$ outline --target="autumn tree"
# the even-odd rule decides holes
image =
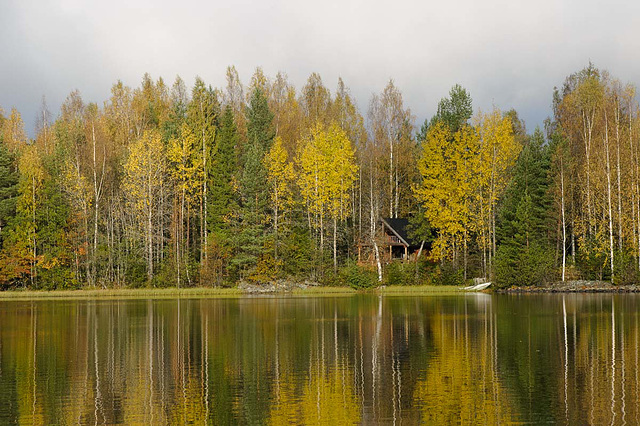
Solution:
[[[413,128],[413,117],[410,110],[405,108],[401,92],[391,79],[380,95],[374,95],[370,103],[369,116],[372,142],[376,145],[376,152],[385,156],[378,160],[381,165],[381,169],[386,175],[377,187],[379,192],[380,206],[389,217],[396,218],[400,215],[407,212],[407,201],[410,196],[410,174],[415,168],[412,136]]]
[[[192,92],[191,101],[188,106],[187,113],[187,120],[191,128],[192,133],[198,138],[198,152],[199,160],[202,164],[203,173],[197,176],[199,179],[198,183],[200,186],[199,192],[201,195],[199,199],[199,225],[200,263],[207,257],[207,240],[208,196],[209,192],[208,188],[210,163],[210,158],[214,143],[219,107],[216,94],[211,87],[207,88],[201,79],[197,78]]]
[[[19,182],[15,221],[4,245],[1,265],[3,281],[12,281],[27,278],[31,286],[35,287],[37,280],[37,265],[40,254],[38,250],[37,229],[37,211],[42,205],[42,190],[45,177],[45,171],[35,147],[28,147],[24,152],[19,161],[20,178]]]
[[[24,127],[24,123],[20,114],[16,108],[12,108],[8,117],[5,118],[1,121],[3,125],[1,131],[4,143],[11,154],[16,155],[27,142],[27,136]]]
[[[301,145],[299,160],[300,175],[298,180],[301,192],[309,211],[309,221],[318,231],[320,241],[319,246],[322,254],[324,243],[325,226],[327,219],[333,222],[333,259],[334,269],[337,269],[337,232],[338,222],[348,218],[351,212],[349,205],[351,195],[350,191],[356,180],[358,168],[354,160],[354,152],[351,142],[344,131],[335,123],[325,130],[323,126],[318,123],[310,135]]]
[[[195,134],[190,126],[184,123],[181,128],[180,135],[170,141],[167,150],[167,156],[168,168],[175,187],[175,194],[178,200],[179,206],[178,220],[174,222],[176,272],[177,284],[180,288],[182,276],[180,272],[185,271],[186,282],[191,283],[190,265],[191,245],[190,237],[191,217],[192,213],[203,201],[202,183],[204,179],[204,163],[199,151],[199,135]]]
[[[476,162],[477,168],[477,175],[474,180],[477,187],[477,211],[475,215],[477,219],[477,226],[483,257],[483,272],[486,277],[492,272],[492,262],[497,249],[496,238],[496,220],[498,203],[511,179],[513,168],[521,148],[514,136],[511,118],[502,114],[497,108],[487,114],[479,113],[475,120],[476,127],[479,138],[479,157]]]
[[[438,122],[430,127],[422,146],[422,151],[417,165],[421,176],[420,182],[414,189],[415,197],[422,205],[426,219],[437,231],[437,237],[433,245],[432,256],[438,260],[452,259],[457,266],[461,252],[465,255],[473,223],[473,201],[477,186],[477,173],[480,157],[480,142],[478,134],[469,126],[464,126],[454,133],[444,122]]]
[[[283,223],[293,206],[294,202],[292,187],[292,183],[294,179],[293,163],[289,162],[287,158],[288,157],[281,138],[276,137],[270,150],[266,155],[264,160],[266,168],[273,214],[274,246],[274,258],[278,261],[279,231],[281,230]]]
[[[137,228],[140,234],[147,268],[146,272],[148,284],[152,282],[154,275],[154,265],[157,252],[154,251],[156,240],[156,230],[154,226],[159,212],[158,208],[161,202],[161,194],[165,184],[166,165],[165,158],[165,152],[161,137],[158,131],[150,130],[145,132],[141,138],[133,142],[130,147],[128,157],[124,166],[124,174],[123,189],[127,197],[127,202],[133,214]]]

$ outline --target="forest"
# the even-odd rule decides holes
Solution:
[[[225,88],[213,88],[198,77],[191,88],[178,76],[172,85],[145,74],[139,87],[130,88],[118,80],[104,104],[86,103],[78,91],[71,92],[54,117],[43,98],[33,139],[28,137],[18,110],[0,110],[0,289],[20,288],[45,289],[72,288],[234,286],[241,282],[264,283],[280,280],[361,287],[383,284],[460,284],[474,277],[484,277],[503,287],[579,279],[606,280],[618,284],[638,283],[640,276],[640,115],[634,87],[591,65],[569,76],[550,93],[551,117],[530,133],[515,110],[474,111],[471,94],[458,84],[437,105],[437,113],[419,126],[393,80],[369,100],[367,111],[362,111],[341,78],[332,92],[315,72],[298,91],[283,72],[270,79],[258,67],[247,85],[242,83],[235,67],[227,68]],[[409,218],[411,238],[423,242],[420,254],[407,261],[382,262],[378,247],[382,218]],[[370,262],[358,261],[358,246],[372,247]]]

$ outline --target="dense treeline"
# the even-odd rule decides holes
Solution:
[[[34,140],[28,140],[18,111],[0,112],[0,280],[2,287],[155,286],[233,285],[242,280],[262,282],[283,278],[329,283],[346,280],[357,286],[373,284],[376,269],[354,265],[358,243],[370,245],[387,282],[455,282],[476,276],[490,277],[502,285],[538,283],[549,280],[584,278],[610,279],[617,283],[636,281],[640,267],[640,164],[639,115],[633,86],[625,86],[591,65],[570,77],[553,95],[553,117],[530,135],[515,111],[473,112],[471,95],[457,84],[438,105],[437,114],[418,128],[398,89],[391,80],[382,92],[373,96],[364,117],[342,79],[333,94],[315,72],[298,91],[282,73],[269,80],[259,68],[245,87],[233,67],[228,68],[226,88],[214,89],[198,78],[190,91],[180,77],[170,86],[145,74],[140,87],[133,89],[118,81],[103,106],[84,102],[77,91],[70,93],[55,120],[43,100]],[[424,243],[424,256],[414,264],[384,264],[379,253],[380,217],[411,217],[413,238]]]

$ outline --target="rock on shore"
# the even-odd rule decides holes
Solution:
[[[302,283],[285,280],[278,280],[273,282],[257,283],[250,283],[245,281],[239,282],[238,288],[245,293],[250,294],[264,294],[273,293],[290,292],[297,289],[306,289],[310,287],[318,286],[319,284],[314,282],[306,281]]]
[[[576,293],[580,292],[585,293],[621,293],[640,292],[640,286],[634,285],[614,285],[609,282],[601,281],[573,280],[575,281],[556,282],[542,286],[528,287],[514,287],[498,290],[498,292],[511,293],[552,293],[559,292]]]

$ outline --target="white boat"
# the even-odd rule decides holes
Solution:
[[[487,288],[491,285],[491,282],[486,282],[488,283],[483,283],[466,287],[462,288],[462,290],[469,291],[479,291],[483,290]]]

